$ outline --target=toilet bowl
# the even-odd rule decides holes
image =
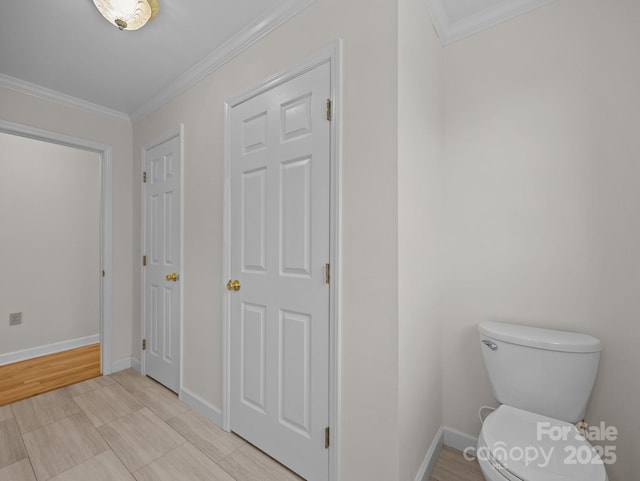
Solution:
[[[480,343],[492,390],[501,405],[484,420],[477,447],[477,457],[486,481],[608,481],[603,460],[573,424],[584,419],[588,401],[597,375],[601,346],[599,339],[586,334],[554,330],[501,322],[490,321],[479,324]]]
[[[487,417],[483,425],[478,442],[476,454],[484,476],[487,481],[608,481],[602,460],[596,451],[572,424],[505,405],[502,405]]]

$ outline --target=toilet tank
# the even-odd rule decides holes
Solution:
[[[595,337],[585,334],[539,328],[493,321],[479,323],[482,351],[494,395],[500,403],[564,421],[574,423],[583,419],[588,401],[597,375],[601,346],[600,341]]]

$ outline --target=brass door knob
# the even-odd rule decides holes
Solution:
[[[165,277],[166,281],[171,281],[175,282],[178,280],[178,276],[177,273],[173,273],[171,274],[167,274]]]
[[[229,281],[227,284],[227,288],[230,292],[232,290],[236,291],[239,291],[241,287],[240,281],[239,280],[235,280],[233,281],[229,280]]]

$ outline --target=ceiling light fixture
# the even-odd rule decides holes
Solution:
[[[102,15],[111,23],[116,26],[121,30],[137,30],[143,26],[157,15],[159,10],[159,5],[158,0],[93,0],[93,2]]]

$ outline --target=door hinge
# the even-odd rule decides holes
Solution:
[[[105,271],[103,269],[102,271],[102,277],[104,278],[106,275]]]
[[[142,261],[143,266],[146,266],[147,264],[147,257],[148,256],[144,255],[142,260],[143,262]]]
[[[330,445],[330,428],[328,427],[326,427],[325,432],[325,449],[328,449]]]
[[[146,339],[143,339],[142,342],[142,350],[146,350]]]
[[[143,183],[146,183],[147,181],[147,175],[146,171],[144,172],[143,173]]]
[[[326,106],[326,117],[328,121],[332,121],[332,103],[331,99],[327,99]]]
[[[328,262],[325,266],[325,282],[326,284],[330,284],[330,265]]]

